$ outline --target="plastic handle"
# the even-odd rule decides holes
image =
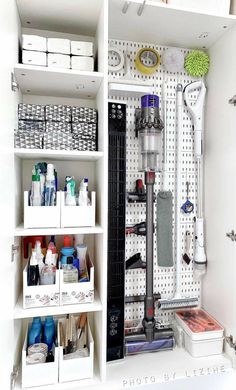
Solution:
[[[204,83],[200,80],[198,81],[196,81],[189,84],[184,88],[184,99],[187,106],[190,107],[190,102],[189,97],[190,93],[196,89],[197,89],[201,88],[201,92],[202,91],[202,87],[206,88],[205,87]],[[200,98],[200,95],[199,96]]]

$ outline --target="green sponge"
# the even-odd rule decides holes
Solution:
[[[206,75],[209,69],[210,61],[209,57],[205,52],[198,50],[192,50],[185,58],[185,64],[184,66],[188,75],[191,76],[196,77],[200,77]]]

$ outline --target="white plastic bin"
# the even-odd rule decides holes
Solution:
[[[59,351],[59,382],[63,382],[72,381],[91,378],[93,377],[94,367],[94,342],[89,324],[89,321],[87,321],[87,345],[89,352],[89,357],[83,357],[66,360],[63,359],[63,347],[60,346],[60,341],[59,322],[65,323],[65,318],[62,319],[59,319],[58,324],[58,329]]]
[[[59,306],[59,297],[60,293],[59,282],[59,270],[56,271],[55,284],[50,285],[46,285],[28,286],[27,283],[27,276],[28,262],[23,271],[23,308],[25,309],[34,307],[38,307]]]
[[[180,7],[189,10],[201,12],[205,12],[210,14],[223,15],[229,15],[230,7],[230,0],[169,0],[168,3],[170,5]]]
[[[62,190],[61,195],[61,227],[88,227],[95,226],[95,210],[96,194],[95,192],[91,192],[91,205],[85,206],[66,206],[65,203],[65,198],[66,194]]]
[[[26,364],[27,349],[28,331],[28,326],[27,326],[24,343],[22,353],[22,388],[33,387],[54,384],[58,383],[58,371],[59,351],[58,347],[55,347],[54,356],[54,362],[38,364]]]
[[[62,305],[90,303],[94,302],[94,265],[87,254],[87,267],[89,275],[89,282],[67,283],[63,283],[63,271],[61,268],[60,273],[60,305]]]
[[[217,354],[221,354],[223,350],[223,342],[224,338],[223,336],[224,328],[211,316],[205,311],[201,309],[188,309],[175,312],[175,317],[178,325],[183,329],[184,337],[184,345],[187,351],[194,357],[200,357],[209,356]]]
[[[60,228],[60,192],[57,192],[56,197],[56,206],[29,206],[29,198],[30,194],[27,190],[24,193],[24,228]]]
[[[186,332],[182,332],[184,333],[184,345],[186,350],[194,357],[204,357],[213,355],[222,354],[224,337],[214,339],[202,340],[194,341]]]

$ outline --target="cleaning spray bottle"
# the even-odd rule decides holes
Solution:
[[[65,180],[66,188],[66,192],[65,205],[68,206],[76,206],[75,189],[75,181],[73,177],[71,176],[66,176]]]
[[[35,245],[34,249],[36,253],[36,257],[39,269],[39,273],[40,273],[45,264],[44,263],[43,261],[44,257],[43,252],[42,254],[41,243],[40,241],[36,241],[35,244]]]
[[[37,167],[35,166],[32,171],[32,183],[31,187],[30,204],[32,206],[41,206],[41,197],[40,180],[40,176]]]
[[[79,192],[79,196],[78,201],[79,206],[86,206],[90,204],[90,201],[88,195],[88,180],[89,179],[85,178],[80,182]]]
[[[53,255],[51,250],[49,249],[48,248],[45,260],[45,264],[41,271],[40,276],[40,285],[50,285],[55,284],[56,269],[57,269],[55,264],[54,263]]]
[[[48,164],[47,167],[47,171],[45,187],[45,206],[53,206],[55,205],[56,195],[55,176],[54,173],[54,165],[52,164]]]
[[[27,274],[27,285],[29,286],[33,286],[38,285],[39,277],[39,269],[38,262],[36,256],[36,251],[34,250],[33,249],[32,254],[30,260],[30,264],[28,265]]]

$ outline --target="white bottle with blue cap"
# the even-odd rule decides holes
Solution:
[[[90,201],[88,195],[88,178],[84,178],[81,182],[80,184],[79,191],[79,196],[78,200],[79,206],[86,206],[90,204]]]

